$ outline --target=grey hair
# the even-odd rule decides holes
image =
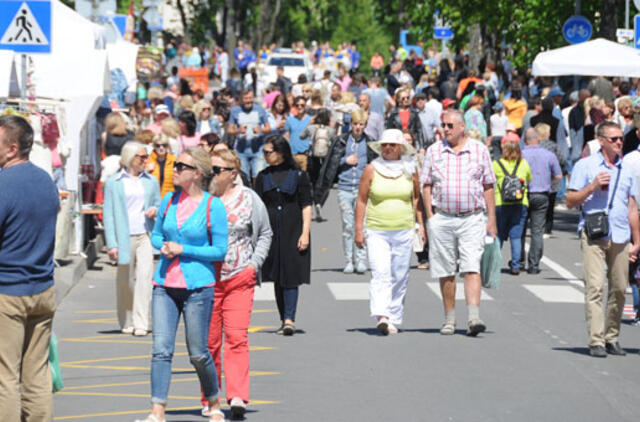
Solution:
[[[541,137],[536,128],[531,128],[530,126],[525,133],[525,139],[527,144],[530,144],[539,141]]]
[[[569,99],[570,103],[574,103],[578,102],[579,98],[578,91],[572,91],[569,96]]]
[[[126,168],[130,166],[131,163],[140,149],[143,148],[146,150],[146,145],[140,142],[136,141],[128,141],[123,145],[120,156],[120,162],[122,166]]]
[[[464,117],[463,113],[459,110],[453,109],[448,109],[443,112],[443,115],[452,114],[456,116],[459,122],[464,124]]]
[[[604,121],[596,126],[596,135],[599,137],[603,137],[605,136],[605,132],[607,128],[612,128],[621,129],[619,125],[617,123],[609,121]]]
[[[34,138],[34,132],[30,124],[23,117],[19,116],[6,115],[0,117],[0,127],[4,129],[5,137],[5,145],[12,144],[17,144],[19,148],[19,154],[21,158],[28,157],[32,147]]]

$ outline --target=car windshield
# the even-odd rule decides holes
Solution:
[[[289,66],[304,67],[304,59],[300,58],[290,57],[273,57],[269,59],[268,65],[273,66],[280,66],[284,67]]]

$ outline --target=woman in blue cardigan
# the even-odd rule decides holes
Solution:
[[[163,422],[171,375],[172,358],[174,353],[176,332],[181,312],[184,316],[186,340],[191,362],[195,369],[210,410],[210,421],[224,421],[224,415],[221,411],[218,396],[218,382],[212,357],[207,347],[209,327],[213,304],[214,285],[218,280],[213,262],[224,260],[227,250],[227,219],[224,205],[220,199],[213,197],[203,190],[203,183],[213,171],[208,153],[201,148],[192,148],[182,152],[174,165],[173,183],[177,188],[177,192],[166,194],[161,203],[152,236],[152,245],[161,251],[162,256],[154,276],[153,301],[153,343],[151,373],[152,412],[143,422]]]

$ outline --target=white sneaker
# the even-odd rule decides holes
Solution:
[[[397,334],[399,330],[398,329],[395,325],[389,322],[388,325],[388,333],[391,334]]]
[[[127,335],[133,334],[134,330],[134,327],[127,327],[125,328],[124,328],[120,331],[124,334],[129,334]]]

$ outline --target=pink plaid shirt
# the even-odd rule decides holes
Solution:
[[[441,209],[445,212],[454,214],[474,211],[486,207],[483,195],[485,184],[494,184],[496,180],[492,167],[489,151],[485,145],[477,141],[468,138],[464,148],[456,154],[446,141],[437,142],[428,148],[423,164],[421,175],[422,185],[432,185],[432,206]]]

